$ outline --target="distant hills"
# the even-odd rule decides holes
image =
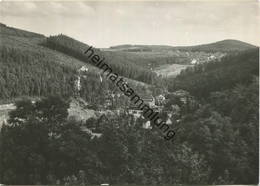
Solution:
[[[132,59],[135,59],[134,62],[156,72],[158,74],[164,77],[170,77],[178,75],[181,71],[192,65],[199,64],[207,62],[219,60],[225,56],[231,54],[258,48],[256,46],[237,40],[228,40],[224,40],[212,43],[192,46],[179,46],[157,45],[132,45],[130,44],[113,46],[106,49],[101,49],[104,51],[116,52],[120,53],[120,52]]]
[[[218,51],[227,52],[240,51],[252,49],[257,48],[257,46],[252,45],[245,42],[239,41],[240,40],[236,40],[226,39],[228,40],[224,40],[213,43],[200,45],[195,46],[181,47],[176,47],[181,50],[196,51]]]
[[[241,51],[255,48],[258,47],[242,41],[231,39],[228,39],[224,40],[212,43],[190,46],[180,46],[158,45],[138,45],[128,44],[112,46],[108,48],[101,49],[107,51],[107,50],[116,51],[114,50],[123,51],[149,51],[172,50],[176,50],[197,51]],[[6,35],[18,36],[23,37],[36,37],[43,38],[46,37],[42,34],[37,33],[23,30],[21,29],[10,27],[2,23],[0,23],[0,30],[1,34]]]
[[[138,52],[153,51],[160,51],[169,50],[167,51],[174,50],[192,51],[196,51],[217,52],[224,52],[241,51],[256,48],[258,47],[248,43],[237,40],[226,39],[228,40],[224,40],[212,43],[199,45],[191,46],[178,46],[158,45],[132,45],[128,44],[124,45],[111,46],[108,50],[113,50],[124,51],[133,52],[140,51]]]

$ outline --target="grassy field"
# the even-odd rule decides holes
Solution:
[[[168,64],[170,65],[166,64],[168,65],[163,65],[155,69],[155,72],[158,74],[164,76],[162,77],[177,76],[183,69],[187,69],[185,68],[190,67],[194,65],[189,65],[173,64]]]

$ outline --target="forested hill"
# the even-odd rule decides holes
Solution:
[[[223,58],[218,62],[213,62],[202,64],[196,65],[193,67],[188,68],[183,71],[175,78],[169,80],[169,89],[172,91],[180,89],[183,89],[188,91],[192,94],[198,97],[203,98],[207,98],[211,92],[220,91],[230,89],[239,84],[246,85],[250,84],[253,80],[255,76],[259,76],[259,61],[258,63],[259,55],[259,49],[254,49],[250,50],[244,51],[238,54],[229,55]]]
[[[177,50],[184,51],[193,51],[216,52],[236,52],[257,48],[256,46],[247,43],[242,41],[237,40],[227,39],[228,40],[224,40],[212,43],[190,46],[178,46],[158,45],[129,45],[131,44],[125,45],[119,45],[110,47],[109,49],[113,51],[127,51],[132,52],[141,51],[145,52],[154,51],[173,51]]]
[[[177,49],[187,51],[203,51],[212,52],[216,51],[223,52],[237,52],[244,51],[250,49],[256,49],[257,47],[255,46],[242,41],[234,40],[228,39],[230,40],[224,40],[213,43],[200,45],[183,47],[176,47]]]
[[[132,79],[148,83],[153,83],[154,79],[156,78],[156,74],[152,72],[149,70],[143,68],[120,56],[113,53],[107,52],[103,52],[98,49],[94,49],[97,54],[101,57],[105,58],[105,62],[110,65],[113,70],[113,72],[115,72],[122,76]],[[58,51],[65,53],[65,54],[76,58],[86,63],[91,64],[90,60],[86,54],[83,53],[90,47],[88,45],[78,41],[65,35],[59,34],[61,35],[56,36],[52,36],[48,37],[44,45],[45,46]]]
[[[105,92],[109,90],[113,90],[115,87],[111,85],[106,81],[100,82],[99,74],[100,70],[97,68],[65,53],[40,45],[46,41],[46,37],[40,34],[29,32],[14,28],[9,27],[3,24],[0,24],[0,73],[0,103],[3,103],[11,101],[16,98],[23,96],[36,97],[46,96],[50,94],[55,94],[63,96],[72,96],[74,93],[74,85],[77,74],[77,70],[83,66],[88,66],[89,72],[87,75],[87,79],[84,78],[81,95],[86,101],[96,102],[97,100],[102,101],[102,97]],[[139,81],[132,81],[132,79],[126,80],[135,87],[135,85],[143,87],[145,85]],[[92,94],[86,94],[86,92],[92,92]]]
[[[0,33],[3,35],[21,36],[22,37],[45,37],[44,35],[36,33],[23,30],[15,28],[9,27],[4,24],[0,23]],[[2,35],[1,37],[3,37]]]
[[[62,35],[46,38],[44,35],[23,30],[6,26],[5,24],[0,23],[0,35],[1,41],[0,46],[8,47],[18,49],[23,51],[30,55],[34,55],[36,53],[40,53],[44,54],[48,61],[54,61],[62,65],[69,66],[70,68],[77,69],[81,66],[84,65],[88,66],[92,71],[99,72],[100,70],[90,64],[86,63],[86,58],[79,57],[80,55],[84,55],[83,53],[89,46],[86,44],[79,41],[73,39],[67,36]],[[156,75],[149,70],[143,69],[139,66],[133,63],[128,60],[124,60],[121,56],[112,55],[109,52],[100,54],[100,55],[105,57],[108,63],[112,64],[114,71],[127,78],[142,82],[148,83],[152,83]],[[48,43],[47,47],[42,45]],[[99,51],[98,48],[94,50]],[[61,45],[65,45],[62,48]],[[56,42],[56,44],[53,43]]]

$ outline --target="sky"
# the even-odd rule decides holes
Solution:
[[[98,1],[94,2],[84,1],[65,2],[55,1],[44,2],[30,1],[21,2],[17,1],[0,1],[0,22],[9,26],[43,34],[47,36],[51,35],[64,34],[90,45],[101,48],[123,44],[138,44],[161,45],[183,46],[209,43],[227,39],[236,39],[256,45],[260,46],[260,1],[236,1],[196,1],[134,1],[130,2],[114,1]]]

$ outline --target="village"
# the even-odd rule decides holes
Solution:
[[[135,104],[127,99],[123,93],[116,90],[108,90],[105,92],[105,96],[102,103],[94,105],[86,102],[80,98],[80,93],[82,86],[81,87],[82,79],[87,79],[88,69],[86,66],[82,66],[78,71],[76,80],[75,81],[75,90],[74,101],[75,99],[79,107],[72,109],[72,106],[69,111],[70,117],[75,119],[81,121],[81,130],[91,134],[93,138],[101,136],[100,129],[104,123],[108,122],[111,123],[111,121],[119,118],[123,118],[128,121],[128,125],[140,125],[139,127],[150,131],[153,127],[150,120],[144,118],[143,114],[143,110],[141,109]],[[143,100],[144,104],[148,105],[153,111],[158,113],[167,125],[177,127],[179,122],[180,122],[182,109],[184,109],[188,102],[192,104],[192,98],[187,91],[181,90],[173,92],[167,92],[156,95],[152,95],[151,93],[147,93],[139,94],[140,98]],[[101,74],[99,76],[101,82],[104,80]],[[89,114],[84,114],[85,111]],[[75,106],[75,100],[74,103],[72,102]],[[78,110],[83,110],[81,112]]]
[[[150,120],[146,119],[143,115],[143,111],[134,104],[130,103],[128,107],[122,107],[116,104],[118,99],[123,95],[111,93],[105,98],[105,105],[99,105],[97,109],[95,110],[95,114],[91,117],[82,122],[81,128],[82,130],[91,134],[93,138],[95,137],[99,137],[103,134],[99,132],[101,127],[107,123],[110,123],[117,119],[122,118],[127,121],[128,125],[133,125],[146,130],[150,130],[154,128],[153,127]],[[178,125],[181,119],[181,113],[182,111],[192,99],[186,91],[181,90],[173,93],[169,93],[165,95],[161,94],[155,97],[151,95],[141,95],[144,102],[146,104],[152,109],[156,112],[158,112],[161,117],[166,124],[174,128],[178,128]],[[176,104],[172,103],[173,98],[176,99]]]

